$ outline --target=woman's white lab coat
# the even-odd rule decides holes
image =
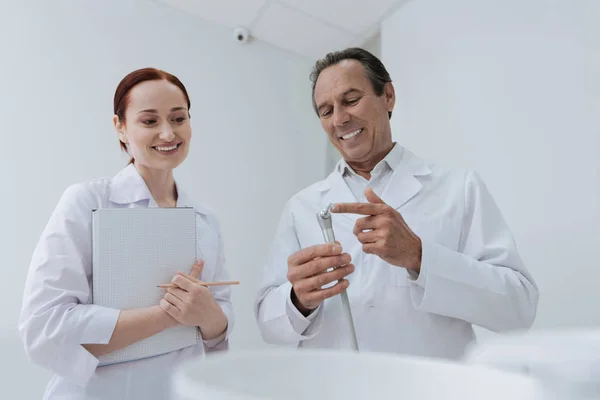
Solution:
[[[392,164],[393,174],[382,193],[377,193],[383,201],[397,210],[422,241],[422,264],[418,278],[411,277],[405,268],[390,265],[376,255],[365,254],[353,231],[354,223],[363,215],[349,214],[333,214],[333,230],[344,251],[351,255],[356,270],[346,278],[351,282],[347,291],[352,310],[360,350],[455,359],[461,357],[465,349],[475,338],[473,324],[495,331],[529,328],[534,321],[538,300],[538,289],[532,277],[523,264],[512,236],[499,210],[482,180],[472,171],[450,170],[425,162],[403,148],[399,162]],[[286,205],[264,270],[263,279],[256,301],[256,318],[263,338],[269,343],[295,345],[306,348],[328,348],[351,349],[351,336],[345,320],[339,295],[327,300],[306,319],[290,301],[291,285],[287,278],[287,260],[291,254],[303,248],[325,242],[315,215],[331,203],[357,202],[337,168],[328,178],[299,192]]]
[[[234,324],[234,317],[229,288],[225,286],[211,288],[215,298],[228,318],[227,334],[213,340],[157,357],[120,364],[98,367],[98,359],[84,349],[83,344],[108,344],[117,321],[119,310],[90,304],[91,294],[91,213],[93,209],[103,207],[125,208],[157,206],[137,169],[131,164],[111,179],[101,179],[72,185],[65,191],[41,236],[33,254],[25,288],[19,328],[26,352],[32,362],[52,371],[54,375],[48,385],[44,399],[84,400],[103,399],[117,400],[124,399],[164,400],[169,398],[171,375],[178,364],[192,358],[201,357],[208,352],[227,349],[229,336]],[[224,253],[219,224],[214,214],[205,208],[193,203],[178,184],[178,207],[195,207],[197,217],[198,250],[205,262],[201,280],[212,281],[228,280],[228,274],[224,265]]]

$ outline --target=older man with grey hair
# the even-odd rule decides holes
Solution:
[[[474,324],[495,332],[529,328],[534,321],[538,300],[538,287],[521,260],[513,237],[498,208],[480,176],[471,169],[450,169],[423,160],[393,140],[390,122],[396,99],[394,87],[386,68],[378,58],[363,49],[351,48],[329,54],[317,62],[311,75],[313,86],[312,102],[323,129],[342,158],[328,177],[298,192],[285,205],[264,270],[262,283],[256,299],[255,314],[263,339],[270,343],[293,345],[304,348],[351,349],[355,338],[360,350],[458,359],[474,338]],[[332,203],[333,227],[337,240],[335,244],[325,243],[315,215]],[[347,325],[341,293],[347,293],[354,330]]]

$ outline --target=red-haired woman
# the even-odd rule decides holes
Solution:
[[[74,184],[65,191],[51,217],[34,251],[27,279],[19,328],[28,355],[32,361],[54,373],[45,393],[44,399],[128,399],[163,400],[169,398],[171,373],[179,363],[212,351],[226,350],[234,318],[228,286],[204,287],[183,275],[174,277],[175,288],[168,289],[158,304],[147,308],[120,310],[91,304],[91,273],[92,261],[91,220],[92,210],[103,207],[195,207],[197,228],[203,234],[198,246],[203,258],[189,273],[204,281],[225,280],[229,277],[224,265],[223,246],[218,219],[210,210],[193,202],[174,180],[173,171],[187,156],[192,135],[190,123],[190,100],[186,89],[177,77],[160,70],[148,68],[129,73],[117,87],[114,99],[114,124],[121,147],[131,155],[131,162],[114,177]],[[99,366],[99,356],[125,347],[180,324],[199,327],[203,343],[158,356],[113,365]]]

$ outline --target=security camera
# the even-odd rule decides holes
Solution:
[[[245,43],[249,40],[250,36],[250,32],[245,28],[241,27],[234,29],[234,38],[236,41],[241,43]]]

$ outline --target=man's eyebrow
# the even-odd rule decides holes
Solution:
[[[341,97],[344,97],[350,94],[356,93],[359,94],[363,93],[362,91],[356,88],[351,88],[342,93]],[[319,104],[317,106],[317,110],[319,110],[320,112],[321,108],[322,108],[328,105],[327,102],[323,102],[325,103]]]
[[[347,90],[341,95],[344,96],[345,96],[354,92],[358,93],[362,93],[363,92],[358,89],[354,88],[351,88]]]
[[[328,105],[325,101],[325,103],[323,103],[317,106],[317,110],[320,112],[322,108],[326,107]]]

